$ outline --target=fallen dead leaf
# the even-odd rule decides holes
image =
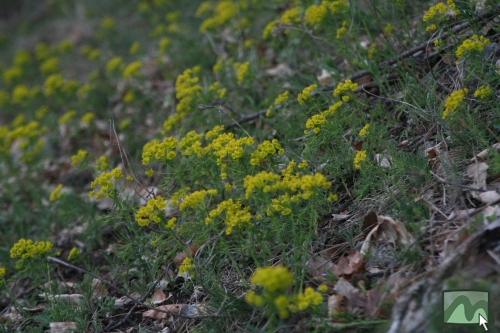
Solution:
[[[293,74],[293,72],[287,64],[281,63],[276,66],[266,70],[266,73],[271,76],[282,77],[284,77],[289,76]]]
[[[373,227],[364,240],[360,251],[363,256],[366,256],[374,242],[378,242],[387,243],[394,245],[398,245],[398,244],[406,246],[410,245],[414,240],[413,236],[409,233],[403,223],[395,220],[388,216],[378,216],[377,219],[378,223]]]
[[[329,86],[333,84],[333,81],[331,73],[324,69],[322,69],[321,73],[317,77],[317,79],[321,86]]]
[[[364,261],[363,257],[359,251],[354,251],[348,255],[340,258],[334,266],[333,271],[337,276],[349,276],[355,273],[362,271],[364,267]]]
[[[77,330],[77,326],[76,322],[53,322],[49,324],[50,328],[50,333],[69,333],[74,332]]]
[[[330,318],[334,318],[338,316],[340,314],[346,311],[346,300],[345,296],[337,294],[333,294],[335,295],[330,295],[328,298],[328,315]]]
[[[324,282],[328,274],[332,272],[335,266],[331,261],[319,255],[318,255],[311,258],[306,264],[307,269],[310,276],[315,280],[319,282]]]
[[[153,294],[150,301],[152,305],[159,305],[165,302],[169,297],[164,293],[162,289],[156,289]]]
[[[479,193],[479,200],[484,203],[487,204],[491,204],[500,200],[500,195],[497,191],[491,190],[492,191],[488,191]]]

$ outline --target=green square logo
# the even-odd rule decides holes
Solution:
[[[443,304],[444,322],[450,324],[481,324],[488,321],[488,292],[464,290],[462,291],[444,291],[443,296]]]

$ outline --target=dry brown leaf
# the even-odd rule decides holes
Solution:
[[[77,326],[76,322],[54,322],[50,323],[50,333],[69,333],[74,332],[77,330]]]
[[[306,264],[307,270],[309,274],[315,280],[319,282],[324,282],[328,274],[332,272],[335,266],[331,261],[319,255],[318,255],[311,258]]]
[[[293,74],[293,72],[287,64],[281,63],[274,67],[266,70],[266,73],[271,76],[282,77],[284,77],[289,76]]]
[[[333,271],[337,276],[349,276],[355,273],[362,271],[364,267],[364,262],[363,257],[359,251],[354,251],[348,255],[340,258],[334,266]]]
[[[317,77],[317,79],[318,81],[321,86],[331,86],[333,83],[333,81],[331,73],[324,69],[322,69],[321,73]]]
[[[169,297],[164,293],[162,289],[156,289],[153,294],[150,301],[152,305],[159,305],[165,302]]]
[[[487,204],[491,204],[500,200],[500,195],[497,191],[491,190],[489,191],[479,193],[479,200],[484,203]]]
[[[392,165],[392,160],[390,156],[385,154],[376,154],[375,156],[375,160],[378,165],[383,168],[390,168]]]
[[[378,222],[376,226],[372,228],[364,240],[360,251],[363,256],[366,256],[374,242],[378,242],[387,243],[394,245],[400,244],[406,246],[410,245],[414,240],[413,236],[409,233],[403,223],[395,220],[390,217],[386,216],[378,216],[377,219]]]

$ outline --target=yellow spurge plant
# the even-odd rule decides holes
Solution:
[[[424,14],[422,19],[426,26],[426,32],[433,32],[438,29],[438,25],[444,21],[449,17],[456,16],[458,13],[458,11],[454,0],[448,0],[445,4],[444,2],[440,2],[430,7]]]
[[[200,32],[206,32],[223,26],[230,22],[232,18],[238,15],[239,9],[238,2],[230,0],[219,0],[212,11],[212,15],[203,21],[200,27]],[[200,10],[200,14],[209,11],[204,11]]]
[[[177,139],[174,137],[168,137],[160,141],[155,139],[146,143],[143,148],[142,157],[142,162],[145,166],[157,161],[160,162],[165,162],[174,159],[177,155]]]
[[[368,123],[363,126],[358,133],[358,135],[360,138],[364,138],[367,137],[370,132],[371,126],[371,125],[372,124]]]
[[[248,207],[244,207],[242,203],[238,200],[228,199],[218,204],[217,207],[210,211],[208,215],[205,220],[205,224],[210,224],[214,223],[214,221],[225,213],[224,222],[226,226],[226,230],[225,231],[226,235],[231,235],[235,229],[241,229],[252,222],[252,215]]]
[[[142,227],[146,227],[152,224],[159,224],[163,221],[165,214],[165,210],[167,206],[167,202],[165,198],[161,196],[157,196],[149,200],[148,201],[145,206],[142,207],[136,212],[135,219],[138,225]]]
[[[63,186],[62,184],[58,184],[52,191],[50,194],[49,198],[50,202],[55,202],[59,200],[61,198],[62,194]]]
[[[274,115],[274,111],[287,103],[290,98],[290,93],[289,91],[285,91],[283,92],[277,96],[271,105],[267,110],[266,115],[268,117],[270,117]]]
[[[306,128],[304,132],[306,134],[312,133],[319,134],[323,125],[327,123],[328,119],[336,113],[345,103],[341,101],[337,101],[337,102],[333,104],[326,110],[318,114],[311,116],[306,122],[305,126]]]
[[[183,137],[179,141],[178,146],[183,156],[195,156],[200,157],[205,154],[205,150],[203,149],[202,142],[203,136],[195,131],[194,130],[189,132]]]
[[[254,166],[258,166],[271,157],[275,155],[284,155],[285,151],[277,139],[267,140],[263,141],[251,155],[250,164]]]
[[[349,79],[338,84],[335,89],[333,93],[333,96],[341,98],[343,102],[347,102],[350,100],[352,93],[356,91],[359,87],[359,85]]]
[[[302,7],[298,6],[294,6],[284,11],[281,15],[279,21],[283,24],[290,25],[299,24],[301,21],[302,14],[303,10]]]
[[[141,61],[137,60],[128,64],[123,71],[123,73],[122,74],[125,79],[129,79],[135,77],[139,74],[142,67],[143,66]]]
[[[217,190],[213,189],[210,189],[206,190],[201,190],[193,192],[187,195],[182,199],[179,208],[182,212],[183,211],[187,209],[193,209],[203,204],[207,197],[213,196],[217,195]]]
[[[489,98],[493,95],[493,90],[491,86],[487,85],[482,85],[476,89],[473,96],[481,100],[485,100]]]
[[[81,149],[77,151],[77,153],[71,156],[71,165],[74,167],[79,167],[87,158],[89,154],[87,150]]]
[[[318,86],[317,84],[311,84],[303,89],[298,95],[297,98],[298,103],[302,105],[305,105],[311,98],[314,92],[317,90]]]
[[[365,150],[358,150],[360,151],[356,151],[356,152],[353,163],[355,171],[356,170],[360,170],[362,167],[363,162],[367,159],[367,151]]]
[[[123,178],[123,170],[119,167],[117,167],[112,170],[107,172],[103,172],[94,179],[91,184],[91,192],[89,192],[89,197],[97,199],[102,199],[107,197],[111,197],[115,191],[115,186],[118,181]]]
[[[321,25],[327,17],[329,12],[328,3],[325,1],[323,1],[319,4],[314,4],[308,7],[305,12],[304,17],[304,22],[309,26],[316,28],[320,27]]]
[[[187,274],[191,274],[193,273],[195,269],[195,265],[193,259],[190,257],[185,257],[179,267],[179,274],[182,275]]]
[[[236,63],[232,66],[234,66],[234,70],[238,85],[242,85],[246,81],[249,76],[250,72],[250,64],[249,62],[245,62],[243,63]]]
[[[491,41],[487,38],[481,35],[474,34],[469,38],[463,41],[461,45],[460,44],[455,53],[457,58],[457,59],[461,59],[470,54],[482,52],[487,46],[491,44]]]
[[[458,108],[462,105],[468,92],[468,88],[464,88],[452,92],[446,99],[444,105],[444,110],[442,114],[442,119],[447,119],[455,113]]]
[[[35,241],[28,239],[21,238],[11,247],[10,252],[10,257],[13,259],[19,259],[24,260],[37,258],[45,255],[51,251],[54,245],[49,241]]]
[[[304,291],[296,293],[291,293],[289,289],[293,286],[295,282],[293,274],[284,266],[279,265],[277,266],[261,267],[257,268],[250,280],[254,288],[259,290],[250,290],[245,294],[245,299],[248,303],[257,307],[261,307],[267,305],[276,311],[279,317],[284,319],[289,317],[290,313],[295,313],[311,309],[323,303],[323,295],[309,286]]]

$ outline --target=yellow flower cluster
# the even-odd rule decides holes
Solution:
[[[88,151],[83,149],[79,149],[77,153],[71,156],[71,165],[74,167],[79,167],[89,155]]]
[[[65,125],[69,123],[77,116],[77,112],[74,110],[69,110],[59,117],[58,122],[61,125]]]
[[[193,130],[189,132],[183,137],[179,141],[179,148],[183,156],[191,156],[193,155],[199,157],[203,156],[205,152],[202,146],[202,135]]]
[[[347,102],[350,100],[351,96],[352,93],[356,91],[359,87],[358,83],[353,82],[349,79],[338,84],[335,89],[333,93],[334,97],[341,97],[342,101]]]
[[[146,227],[153,223],[156,224],[160,224],[162,221],[165,214],[165,210],[167,206],[166,199],[161,196],[157,196],[149,200],[148,201],[145,206],[141,207],[136,213],[135,219],[138,225],[142,227]]]
[[[193,259],[190,257],[185,257],[179,267],[179,273],[180,275],[187,274],[192,274],[194,271],[195,267]]]
[[[493,89],[488,85],[482,85],[476,89],[474,93],[474,97],[483,100],[490,98],[493,94]]]
[[[179,210],[183,211],[190,208],[196,208],[202,204],[203,202],[204,204],[205,199],[210,196],[214,196],[218,193],[216,189],[210,189],[206,190],[201,190],[193,192],[184,197],[181,202],[179,206]]]
[[[77,247],[72,247],[70,251],[67,256],[67,260],[69,261],[73,261],[78,258],[81,252],[81,250]]]
[[[284,11],[281,15],[279,21],[283,24],[290,25],[299,24],[301,21],[302,12],[302,8],[298,6],[294,6]]]
[[[464,100],[468,92],[468,88],[464,88],[452,92],[446,99],[445,102],[445,108],[442,115],[442,118],[445,119],[449,118],[463,103]]]
[[[123,65],[123,60],[121,57],[117,56],[115,56],[108,61],[106,65],[106,70],[108,74],[111,74],[116,72],[120,70],[120,69]]]
[[[40,71],[45,75],[60,71],[59,70],[59,59],[56,57],[51,57],[43,62],[40,66]]]
[[[314,4],[308,7],[305,12],[304,18],[304,22],[308,25],[315,28],[319,27],[324,21],[327,17],[329,12],[329,8],[327,3],[328,2],[324,1],[319,4]]]
[[[103,155],[96,160],[95,164],[96,166],[96,170],[101,172],[106,170],[109,169],[110,165],[109,159],[107,156]]]
[[[316,84],[311,84],[303,89],[298,95],[297,98],[297,102],[298,100],[299,104],[304,105],[308,102],[318,87],[318,85]]]
[[[271,266],[269,267],[260,267],[256,269],[251,278],[251,283],[256,286],[261,287],[266,291],[271,293],[280,292],[284,292],[292,286],[294,282],[294,277],[292,273],[286,267],[282,266]]]
[[[252,215],[248,207],[243,207],[241,201],[229,199],[219,203],[216,208],[210,211],[208,215],[205,220],[205,224],[210,224],[214,222],[220,216],[225,213],[225,217],[224,222],[226,226],[226,230],[225,231],[226,235],[231,235],[235,228],[241,229],[246,225],[250,224],[252,219]]]
[[[332,105],[326,110],[318,114],[312,116],[306,121],[305,128],[306,126],[305,134],[312,132],[316,134],[319,134],[323,125],[327,122],[328,118],[332,116],[342,107],[344,103],[342,101],[338,101]]]
[[[358,135],[360,138],[364,138],[367,137],[370,132],[371,126],[371,124],[367,123],[369,124],[364,125],[359,132]]]
[[[341,27],[336,30],[336,37],[337,39],[341,39],[345,37],[345,36],[348,32],[348,28],[349,22],[346,20],[345,19],[342,23]]]
[[[50,202],[55,202],[59,200],[61,198],[62,194],[63,186],[62,184],[58,184],[52,191],[50,194],[49,198]]]
[[[121,168],[117,167],[110,171],[102,173],[98,176],[92,181],[91,186],[92,191],[89,192],[89,196],[97,199],[101,199],[112,196],[112,195],[115,190],[115,185],[117,181],[123,178],[123,173]]]
[[[176,113],[168,117],[163,126],[164,131],[168,133],[193,110],[197,100],[203,90],[200,81],[199,75],[201,72],[201,67],[195,66],[187,69],[176,78],[176,98],[178,99],[178,103],[176,107]]]
[[[20,259],[22,260],[31,259],[43,256],[51,251],[54,245],[49,241],[35,241],[28,239],[21,238],[11,247],[10,252],[10,257],[13,259]]]
[[[227,23],[234,17],[237,15],[240,9],[238,5],[235,1],[229,0],[222,0],[217,3],[214,9],[212,15],[203,21],[200,27],[200,32],[206,32],[225,25]],[[199,9],[197,13],[203,14],[208,11],[208,8],[203,8],[203,10]]]
[[[356,152],[353,163],[355,171],[356,170],[360,170],[364,161],[367,159],[367,151],[365,150],[360,150]]]
[[[211,142],[207,145],[206,150],[209,153],[213,154],[216,158],[217,163],[221,168],[221,175],[222,179],[227,179],[227,174],[228,160],[232,160],[232,161],[241,159],[244,155],[245,147],[254,144],[254,137],[248,137],[238,138],[232,133],[224,133],[216,134],[220,128],[218,127],[207,133],[206,137],[209,138],[216,135]]]
[[[250,64],[249,62],[245,62],[243,63],[236,63],[232,66],[234,66],[234,70],[237,81],[238,84],[241,85],[246,81],[249,76],[250,72]]]
[[[455,4],[453,0],[448,0],[447,3],[440,2],[432,6],[424,13],[423,18],[423,22],[427,24],[426,29],[427,32],[433,32],[438,29],[438,24],[445,20],[449,16],[455,16],[457,13],[457,9]]]
[[[290,98],[290,92],[288,91],[284,91],[284,92],[278,95],[275,99],[272,104],[268,109],[265,116],[269,117],[273,116],[275,110],[282,107]]]
[[[156,161],[164,162],[169,160],[173,160],[177,155],[176,151],[177,147],[177,139],[174,137],[168,137],[160,141],[155,139],[148,142],[144,145],[142,155],[142,161],[143,165],[148,165]]]
[[[251,278],[252,285],[263,289],[260,294],[252,290],[248,291],[245,296],[246,302],[257,307],[261,307],[267,304],[271,305],[276,311],[281,319],[289,317],[290,313],[295,313],[309,309],[319,305],[323,302],[323,296],[312,288],[308,287],[302,292],[295,294],[291,294],[287,293],[288,289],[292,287],[295,281],[292,273],[285,267],[280,265],[276,266],[264,267],[257,268]]]
[[[15,104],[21,104],[27,101],[33,97],[34,95],[33,91],[27,86],[23,84],[20,84],[15,87],[12,93],[12,102]]]
[[[487,46],[491,44],[491,41],[487,38],[481,35],[474,34],[469,38],[463,41],[461,45],[460,44],[455,53],[457,58],[461,59],[467,55],[474,53],[478,53],[483,51]]]
[[[0,280],[2,280],[5,276],[7,273],[7,269],[5,267],[1,266],[0,267]]]
[[[267,140],[263,141],[251,155],[250,165],[257,166],[263,163],[267,159],[272,156],[277,154],[279,155],[283,155],[285,151],[277,139]]]
[[[266,171],[261,172],[254,175],[249,175],[244,178],[245,196],[248,200],[257,192],[270,193],[275,196],[268,207],[267,214],[271,215],[276,212],[282,215],[288,215],[292,213],[291,205],[307,200],[314,196],[318,191],[327,190],[332,186],[325,176],[320,173],[302,175],[295,171],[297,164],[295,161],[291,161],[285,170],[283,170],[281,175]]]
[[[125,79],[129,79],[137,76],[142,68],[142,66],[143,66],[141,61],[137,60],[128,64],[124,69],[122,74]]]

